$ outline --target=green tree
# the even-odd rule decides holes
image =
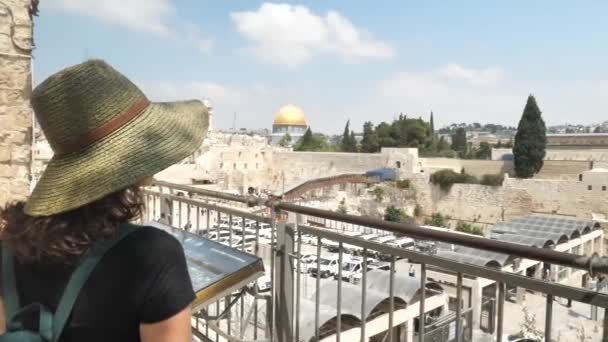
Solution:
[[[456,131],[452,136],[452,149],[462,154],[466,154],[467,150],[467,143],[466,132],[464,128],[460,127]]]
[[[476,158],[486,160],[491,159],[491,155],[492,149],[489,143],[485,142],[481,142],[476,152]]]
[[[363,137],[361,143],[361,151],[368,153],[374,153],[379,151],[378,137],[374,129],[373,123],[368,121],[364,123],[363,128]]]
[[[441,213],[433,213],[430,218],[426,218],[424,221],[424,225],[429,225],[437,227],[441,227],[448,228],[448,222],[446,222],[450,219],[449,215],[444,217]]]
[[[430,124],[429,135],[432,141],[433,140],[435,139],[435,133],[434,120],[433,113],[431,110],[430,119]]]
[[[529,95],[523,114],[518,126],[513,149],[514,159],[514,167],[517,177],[524,178],[529,178],[540,171],[543,165],[543,160],[545,156],[546,140],[546,129],[545,124],[541,116],[541,112],[533,96]]]
[[[474,235],[483,236],[483,230],[481,227],[474,225],[469,224],[471,223],[462,222],[458,222],[456,226],[455,230],[461,232]]]
[[[601,126],[596,126],[593,132],[594,133],[602,133],[602,131]]]
[[[437,151],[443,151],[450,150],[450,146],[445,140],[444,136],[441,136],[437,144]]]
[[[322,152],[330,151],[334,150],[333,146],[328,143],[327,138],[323,135],[317,133],[313,134],[309,127],[304,135],[300,139],[293,149],[296,151],[308,151],[317,152],[324,151]]]
[[[291,135],[290,137],[289,133],[287,133],[279,140],[278,145],[282,147],[287,147],[291,144],[292,140]]]
[[[341,151],[346,152],[356,152],[356,140],[354,140],[354,134],[350,129],[349,127],[350,123],[350,119],[346,124],[344,130],[341,141],[340,142],[340,147]]]
[[[384,219],[385,221],[398,222],[404,222],[408,219],[408,215],[406,214],[402,208],[397,208],[393,206],[390,206],[385,209]]]
[[[351,151],[349,152],[358,152],[358,149],[356,137],[354,131],[351,131],[350,136],[350,140],[349,144],[351,147]]]
[[[391,135],[392,126],[385,122],[381,122],[376,128],[377,137],[378,137],[379,146],[382,147],[395,147],[397,146],[397,142]]]

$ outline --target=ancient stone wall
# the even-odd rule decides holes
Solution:
[[[275,152],[272,156],[272,160],[270,164],[274,166],[268,171],[274,181],[272,187],[278,189],[282,188],[284,180],[286,190],[312,179],[350,173],[364,173],[369,170],[385,166],[387,162],[387,156],[382,154],[342,153],[306,152]]]
[[[11,200],[23,199],[28,195],[30,188],[31,149],[32,143],[32,112],[29,102],[32,86],[31,65],[32,31],[31,5],[30,0],[3,0],[0,4],[0,206]]]
[[[479,176],[486,174],[502,174],[506,173],[513,174],[513,165],[512,161],[496,160],[470,160],[446,158],[419,158],[419,160],[421,167],[425,172],[430,173],[443,169],[451,169],[459,173],[463,167],[466,172],[472,175]]]

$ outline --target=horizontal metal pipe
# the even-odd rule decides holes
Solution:
[[[524,245],[478,237],[472,235],[424,228],[412,223],[396,223],[365,216],[355,216],[282,202],[275,203],[278,209],[345,222],[379,229],[412,237],[439,241],[521,257],[586,270],[591,269],[595,272],[608,272],[608,257],[584,256],[556,251],[544,248],[538,248]]]
[[[434,240],[526,258],[585,270],[593,272],[608,273],[608,257],[590,256],[584,256],[561,252],[543,248],[539,248],[508,242],[478,237],[472,235],[424,228],[412,223],[396,223],[365,216],[356,216],[293,204],[275,199],[264,199],[251,196],[248,197],[207,190],[181,185],[175,185],[171,183],[156,181],[155,185],[168,187],[198,194],[247,204],[251,206],[266,206],[295,213],[307,215],[369,227],[405,235],[416,238]]]
[[[204,208],[208,210],[221,212],[227,214],[257,221],[265,223],[271,223],[271,217],[265,217],[236,209],[225,207],[203,202],[200,200],[179,196],[147,190],[143,190],[144,194],[160,197],[162,195],[164,198]]]

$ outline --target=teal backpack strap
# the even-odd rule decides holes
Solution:
[[[10,321],[10,318],[19,310],[19,302],[16,284],[13,257],[6,245],[3,241],[2,246],[2,282],[3,290],[2,292],[6,316],[6,322]]]
[[[52,326],[53,334],[53,338],[52,342],[57,342],[69,317],[79,293],[91,273],[104,254],[106,252],[118,242],[132,232],[136,230],[129,225],[125,224],[119,226],[117,238],[112,240],[104,240],[96,242],[88,252],[82,258],[79,265],[72,274],[70,279],[63,293],[54,316]]]

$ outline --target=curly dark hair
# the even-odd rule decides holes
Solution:
[[[13,202],[0,209],[0,239],[7,244],[17,258],[22,262],[35,262],[44,261],[70,264],[77,260],[77,257],[84,253],[92,243],[99,239],[115,236],[118,225],[140,218],[145,207],[140,185],[136,184],[117,191],[89,204],[79,208],[55,215],[35,217],[24,213],[25,202]]]

